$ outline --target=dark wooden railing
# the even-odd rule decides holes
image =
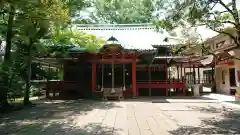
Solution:
[[[76,85],[78,85],[76,81],[60,81],[56,80],[58,81],[48,81],[47,84],[47,88],[50,89],[56,89],[60,90],[71,89],[75,89],[79,86]]]
[[[56,93],[64,93],[68,91],[76,91],[76,93],[78,88],[79,88],[78,84],[79,85],[77,82],[73,81],[61,81],[55,80],[57,81],[47,81],[46,86],[46,96],[49,97],[51,96],[48,94],[53,93],[53,97],[55,97]]]

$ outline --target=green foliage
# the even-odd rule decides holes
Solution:
[[[95,35],[86,33],[81,31],[73,30],[69,29],[65,29],[57,32],[53,32],[52,37],[50,40],[45,40],[44,42],[45,44],[54,45],[76,45],[87,49],[88,51],[93,52],[100,48],[102,46],[107,42],[101,39],[96,37]],[[63,51],[62,53],[64,53]]]
[[[154,6],[153,0],[130,0],[132,1],[126,0],[96,0],[95,4],[96,10],[95,20],[96,22],[115,23],[121,24],[128,23],[147,23],[151,22],[153,16]]]
[[[69,9],[69,14],[72,18],[76,17],[74,18],[79,18],[80,16],[80,11],[84,9],[92,6],[92,2],[88,0],[62,0],[65,4],[67,6],[65,7]]]
[[[4,28],[0,30],[0,36],[6,39],[7,43],[6,46],[6,54],[10,54],[10,50],[12,49],[16,52],[10,57],[6,56],[2,68],[3,66],[2,72],[4,77],[1,81],[1,87],[9,87],[6,89],[13,89],[13,85],[20,84],[13,81],[17,78],[22,79],[19,83],[25,81],[26,87],[26,91],[27,95],[25,99],[30,100],[28,95],[30,86],[30,78],[31,80],[30,71],[30,67],[32,59],[35,55],[39,53],[41,46],[39,40],[44,37],[52,30],[59,29],[65,23],[69,20],[68,12],[68,8],[66,8],[65,3],[61,0],[19,0],[17,1],[1,1],[1,5],[0,10],[3,13],[0,19],[0,26]],[[6,104],[5,98],[6,88],[2,91],[0,98],[0,107],[2,103]],[[17,88],[20,89],[20,87]]]
[[[32,85],[30,89],[30,95],[34,97],[37,96],[42,96],[43,94],[41,88],[42,86],[38,84],[34,84],[36,85]]]
[[[74,31],[73,32],[74,37],[73,40],[73,44],[78,45],[81,47],[87,48],[88,51],[93,52],[94,52],[105,44],[106,42],[105,40],[98,38],[93,34],[88,34],[84,32]]]
[[[171,30],[178,27],[189,26],[205,26],[219,33],[225,34],[229,36],[234,40],[237,45],[240,45],[239,41],[240,33],[240,26],[239,9],[237,9],[236,0],[227,1],[219,0],[173,0],[169,1],[163,0],[159,0],[159,5],[163,10],[159,11],[157,16],[162,16],[159,19],[154,21],[154,25],[155,24],[159,27],[166,28],[164,29]],[[232,33],[226,32],[224,30],[228,24],[236,29],[238,37]]]

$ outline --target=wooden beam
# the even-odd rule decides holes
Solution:
[[[198,84],[202,83],[200,81],[200,68],[198,66]]]
[[[177,79],[179,80],[180,79],[179,76],[179,66],[177,66]]]
[[[195,65],[193,63],[193,75],[194,79],[193,77],[194,84],[196,84],[196,78]]]
[[[110,59],[101,59],[89,60],[90,63],[100,63],[109,64],[113,63],[118,64],[122,64],[125,63],[123,64],[132,63],[134,61],[138,62],[139,60],[140,59],[135,60],[131,59],[114,59],[108,58]]]
[[[180,67],[181,71],[180,73],[181,75],[181,80],[183,80],[183,76],[182,67],[183,69],[182,65],[182,63]]]

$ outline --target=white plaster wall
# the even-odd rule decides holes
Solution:
[[[228,64],[220,65],[216,65],[215,68],[216,72],[215,70],[215,76],[216,88],[218,93],[229,94],[230,94],[230,89],[237,89],[235,88],[240,87],[240,82],[238,80],[237,71],[240,70],[240,60],[234,60],[234,65],[226,65]],[[235,73],[236,83],[237,87],[230,87],[230,81],[229,68],[235,68]],[[235,51],[234,49],[234,56],[240,58],[240,49],[236,49]],[[225,84],[222,84],[222,70],[225,70]]]
[[[216,69],[215,76],[216,87],[217,93],[229,94],[230,90],[230,86],[229,75],[229,68],[233,66],[223,65],[219,65],[214,69]],[[225,71],[224,78],[225,76],[225,84],[221,83],[223,82],[222,79],[223,81],[222,71]]]
[[[237,72],[238,71],[240,71],[240,60],[235,59],[234,61],[235,65],[235,71],[236,83],[237,87],[240,87],[240,83],[238,79]],[[235,57],[240,58],[240,49],[236,49],[235,51],[234,49]]]

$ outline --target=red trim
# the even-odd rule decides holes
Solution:
[[[144,81],[138,81],[137,84],[137,88],[185,88],[185,84],[186,86],[185,82],[181,81],[173,80],[155,80],[157,81],[152,80],[150,85],[149,83],[150,82],[146,80]]]
[[[133,61],[132,64],[132,86],[133,96],[137,96],[136,93],[137,95],[136,81],[136,61]]]
[[[110,58],[106,59],[103,59],[91,60],[88,62],[95,63],[109,63],[110,64],[114,62],[116,64],[128,63],[132,63],[134,61],[131,59],[119,59]]]
[[[95,92],[96,88],[96,63],[92,63],[92,92]]]
[[[234,61],[230,59],[226,59],[228,60],[220,61],[219,61],[217,65],[226,65],[224,64],[229,65],[234,65]]]

